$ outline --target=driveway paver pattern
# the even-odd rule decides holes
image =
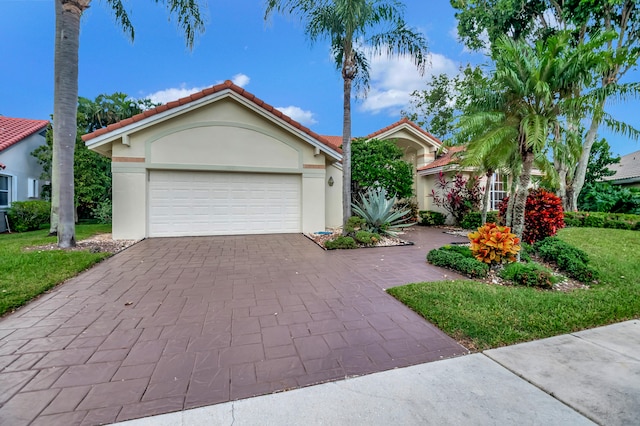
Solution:
[[[458,278],[454,273],[427,265],[424,259],[429,248],[464,239],[444,234],[439,230],[419,228],[408,232],[407,239],[417,242],[412,246],[326,252],[302,235],[267,235],[148,239],[137,244],[62,285],[0,321],[0,425],[47,425],[102,424],[223,402],[466,354],[467,350],[384,292],[384,288],[411,282]]]

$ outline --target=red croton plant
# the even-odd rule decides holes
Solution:
[[[543,189],[536,189],[530,191],[527,198],[525,210],[525,227],[522,238],[526,243],[533,244],[547,237],[556,235],[558,230],[565,227],[563,210],[561,198],[550,192]],[[503,199],[499,206],[499,213],[501,218],[504,218],[507,210],[508,197]]]

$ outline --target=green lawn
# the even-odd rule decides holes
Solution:
[[[588,290],[576,290],[566,293],[519,287],[504,287],[466,280],[420,283],[389,289],[388,292],[447,333],[471,347],[479,350],[547,337],[640,317],[640,232],[614,229],[578,228],[562,229],[558,237],[590,254],[591,264],[601,273],[602,279]]]
[[[44,245],[56,242],[56,237],[47,237],[48,229],[38,231],[0,235],[0,316],[24,304],[33,298],[69,278],[74,276],[110,255],[109,253],[90,253],[86,251],[65,251],[61,250],[43,251],[24,251],[25,247]],[[76,225],[76,239],[80,240],[99,233],[106,233],[111,232],[111,225]]]

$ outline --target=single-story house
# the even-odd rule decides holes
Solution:
[[[41,186],[39,179],[42,173],[42,169],[36,159],[31,154],[36,148],[46,143],[45,135],[49,122],[45,120],[14,118],[0,116],[0,232],[7,231],[5,215],[12,202],[39,199]]]
[[[640,151],[636,151],[629,154],[622,156],[619,163],[608,166],[609,169],[615,172],[614,175],[603,178],[604,181],[608,181],[612,184],[630,187],[640,187]]]
[[[227,81],[187,97],[165,104],[83,136],[87,147],[112,159],[113,187],[113,239],[136,239],[148,237],[314,232],[342,225],[342,202],[341,137],[319,135],[233,83]],[[423,177],[425,166],[434,162],[442,142],[406,118],[365,137],[392,140],[405,152],[404,158],[415,166],[415,190],[420,210],[429,208],[431,191],[428,178]]]

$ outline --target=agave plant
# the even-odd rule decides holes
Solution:
[[[410,213],[409,209],[405,210],[393,211],[396,199],[395,195],[388,199],[387,191],[383,188],[376,188],[370,187],[362,197],[361,201],[352,204],[352,208],[354,213],[363,218],[366,222],[365,226],[366,230],[376,233],[383,233],[395,237],[397,236],[400,229],[414,225],[415,223],[406,223],[405,216]]]

